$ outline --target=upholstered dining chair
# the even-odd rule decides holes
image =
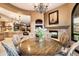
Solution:
[[[17,49],[14,49],[8,45],[4,42],[1,42],[6,51],[8,56],[19,56],[19,55],[16,50]]]
[[[69,41],[69,37],[67,32],[65,31],[63,32],[62,32],[61,36],[60,34],[59,42],[64,46],[68,45]]]
[[[23,34],[18,32],[18,33],[13,36],[12,40],[15,47],[18,53],[20,52],[19,49],[18,44],[19,46],[19,44],[23,38]]]
[[[67,47],[69,44],[69,38],[68,34],[66,30],[62,30],[59,38],[59,42],[61,43],[62,47],[58,55],[64,54],[67,53]]]
[[[77,56],[73,53],[75,50],[79,45],[79,41],[77,42],[72,44],[70,48],[66,48],[66,49],[61,52],[63,53],[59,53],[54,56]],[[65,53],[65,51],[66,51],[66,52]]]
[[[67,56],[77,56],[73,53],[75,50],[79,45],[79,41],[73,44],[72,45],[70,48],[69,52],[68,52]]]

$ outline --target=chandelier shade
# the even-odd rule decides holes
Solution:
[[[48,5],[47,4],[39,3],[38,5],[34,5],[34,7],[35,11],[41,13],[45,13],[48,8]]]

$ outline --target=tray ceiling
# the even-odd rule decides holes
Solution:
[[[30,10],[34,11],[34,5],[38,3],[11,3],[11,5],[12,5],[25,10]],[[64,4],[65,3],[48,3],[48,10],[46,11],[48,11],[55,8],[60,6]]]

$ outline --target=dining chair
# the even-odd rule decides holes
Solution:
[[[66,48],[61,51],[63,53],[59,53],[54,56],[77,56],[73,53],[75,50],[79,45],[79,41],[77,42],[72,44],[70,48]],[[66,52],[65,53],[65,51],[66,51]]]
[[[5,49],[6,53],[7,51],[7,56],[19,56],[19,55],[16,50],[17,49],[14,49],[10,46],[6,44],[8,43],[2,42],[1,43]]]
[[[65,31],[63,32],[62,33],[60,36],[59,41],[65,48],[68,44],[69,42],[69,37],[67,32]]]
[[[79,45],[79,41],[73,44],[72,45],[70,48],[69,52],[68,52],[67,56],[75,56],[75,54],[73,53],[75,50]]]
[[[60,54],[63,55],[61,54],[65,55],[67,53],[68,47],[70,40],[69,42],[69,37],[67,31],[66,30],[62,30],[60,34],[59,41],[61,43],[62,47],[60,51],[59,52],[59,56]]]

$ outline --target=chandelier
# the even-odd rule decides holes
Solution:
[[[45,13],[48,8],[48,5],[47,4],[39,3],[39,4],[34,6],[35,11],[39,12],[40,13]]]
[[[22,22],[21,16],[19,16],[16,18],[15,16],[14,23],[19,24]]]

